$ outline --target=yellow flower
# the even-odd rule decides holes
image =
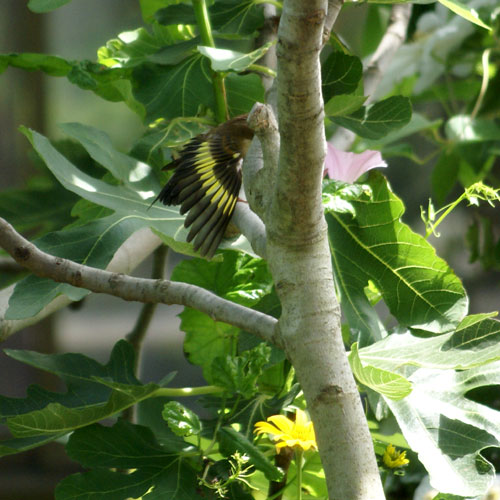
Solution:
[[[276,448],[278,454],[280,449],[288,446],[291,448],[298,447],[305,451],[310,449],[317,450],[316,439],[312,422],[308,420],[304,411],[297,408],[295,422],[282,415],[274,415],[268,418],[267,422],[261,421],[256,423],[254,432],[257,434],[267,433],[271,435],[271,439],[276,442]]]
[[[410,462],[406,457],[406,451],[401,452],[396,450],[394,446],[390,444],[386,449],[383,456],[383,462],[387,467],[392,469],[406,466]]]

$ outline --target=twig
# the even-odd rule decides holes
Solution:
[[[395,54],[405,40],[408,26],[412,10],[412,4],[396,4],[392,6],[390,21],[386,31],[375,52],[372,56],[365,70],[363,79],[365,95],[368,95],[367,103],[371,102],[385,70],[390,64]],[[356,137],[354,133],[349,130],[339,127],[329,142],[339,149],[345,151],[350,148]]]
[[[38,276],[47,277],[56,281],[66,283],[98,293],[105,293],[119,297],[125,300],[149,303],[178,304],[194,308],[208,315],[217,321],[222,321],[246,330],[275,345],[279,345],[276,326],[278,321],[270,316],[221,298],[203,288],[188,284],[163,280],[156,280],[133,277],[93,268],[44,253],[15,231],[8,222],[0,217],[0,245],[18,262]]]
[[[390,22],[384,35],[375,52],[371,58],[365,71],[363,80],[365,93],[368,97],[367,102],[372,102],[374,92],[379,84],[385,71],[391,63],[394,56],[400,46],[404,43],[412,10],[412,4],[408,3],[404,4],[394,4],[391,10]]]
[[[327,13],[324,24],[323,31],[323,46],[329,41],[330,37],[331,31],[335,22],[344,3],[344,0],[329,0]]]

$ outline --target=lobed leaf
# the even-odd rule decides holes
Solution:
[[[370,280],[374,282],[391,312],[400,324],[437,333],[448,331],[456,326],[466,314],[468,301],[461,283],[446,263],[435,254],[435,250],[426,240],[400,221],[404,208],[403,204],[391,191],[384,177],[377,172],[370,176],[372,198],[364,197],[351,202],[356,214],[354,219],[350,213],[339,213],[327,208],[326,213],[335,278],[341,295],[341,303],[355,310],[360,302],[366,307],[363,290]]]

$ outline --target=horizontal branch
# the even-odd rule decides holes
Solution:
[[[59,257],[55,257],[43,252],[23,237],[4,219],[0,218],[0,244],[15,260],[38,276],[50,278],[58,282],[63,282],[98,293],[106,293],[130,301],[177,304],[194,308],[208,315],[216,321],[222,321],[243,329],[258,336],[262,339],[276,345],[275,334],[277,319],[221,298],[202,288],[193,285],[165,280],[157,280],[138,278],[85,266]]]
[[[162,240],[148,228],[142,228],[134,233],[120,246],[105,269],[112,272],[119,272],[129,274],[138,266],[157,248],[162,244]],[[30,317],[19,319],[5,319],[5,315],[7,310],[10,299],[14,291],[15,284],[4,289],[0,290],[0,342],[4,341],[15,333],[28,327],[36,324],[47,317],[61,309],[65,308],[73,302],[70,298],[63,294],[59,295],[42,308],[38,313]]]

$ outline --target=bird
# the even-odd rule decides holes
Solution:
[[[180,152],[179,157],[165,166],[164,170],[175,169],[173,174],[152,203],[159,201],[166,205],[180,205],[180,215],[187,214],[184,223],[189,232],[186,238],[188,242],[193,241],[193,247],[202,257],[212,258],[221,242],[232,216],[237,202],[242,182],[241,165],[255,133],[247,124],[247,113],[227,121],[191,139]]]

